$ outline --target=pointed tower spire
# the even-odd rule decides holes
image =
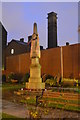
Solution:
[[[33,35],[34,33],[37,34],[37,25],[38,24],[34,23],[33,28]]]

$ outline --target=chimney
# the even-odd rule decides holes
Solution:
[[[66,46],[70,45],[69,44],[69,42],[66,42]]]
[[[24,38],[22,38],[21,37],[20,42],[24,42]]]
[[[48,48],[53,48],[57,47],[57,13],[51,12],[49,13],[48,14],[48,18],[47,16],[48,20]]]

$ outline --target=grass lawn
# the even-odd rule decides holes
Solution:
[[[12,118],[16,118],[17,118],[17,117],[4,113],[2,113],[2,120],[8,118],[10,120],[12,120]],[[17,119],[15,119],[15,120],[16,120]]]
[[[56,100],[56,102],[60,102],[71,103],[76,104],[80,104],[80,100],[76,101],[78,100],[67,100],[60,98],[43,98],[43,100],[51,101],[49,100],[51,100],[55,102]]]
[[[44,99],[44,98],[42,98],[42,102],[41,102],[41,105],[39,101],[39,105],[38,106],[40,106],[40,107],[47,107],[47,108],[58,108],[63,110],[77,111],[80,112],[80,106],[78,107],[78,103],[74,100],[74,101],[69,100],[68,101],[67,100],[66,101],[62,99],[59,99],[59,98],[51,98],[49,99],[49,98],[46,99],[46,98]],[[27,100],[21,100],[21,103],[28,104],[28,105],[36,105],[36,99],[31,98]],[[74,106],[70,105],[70,103],[75,103]],[[75,104],[77,105],[76,107]],[[49,101],[52,100],[52,101]],[[62,100],[62,101],[61,101]],[[61,103],[60,102],[61,102]],[[63,103],[62,103],[63,102]]]
[[[54,98],[53,96],[51,99],[48,95],[48,98],[44,98],[44,96],[41,100],[43,101],[42,104],[41,104],[38,106],[44,107],[43,103],[46,103],[48,105],[46,107],[55,108],[66,109],[64,110],[78,111],[80,112],[80,100],[74,100],[76,99],[71,100],[71,99],[66,100],[68,99],[63,99],[63,95],[62,97],[58,97]],[[8,94],[7,96],[8,93],[9,94],[9,92],[13,91],[18,90],[21,88],[24,88],[26,86],[22,84],[11,84],[7,83],[2,85],[3,96],[5,96],[9,98]],[[33,99],[32,96],[33,93],[31,94],[30,95],[29,93],[25,95],[30,97],[30,99],[25,99],[24,96],[18,95],[20,96],[16,95],[15,97],[15,101],[19,100],[17,101],[24,104],[32,105],[36,105],[36,101],[35,96]],[[13,92],[12,94],[10,94],[12,97],[11,99],[13,99],[14,95],[13,97],[14,94]],[[56,92],[54,91],[52,94],[53,94]],[[6,92],[7,90],[8,92],[7,93],[7,95]],[[64,92],[59,92],[62,93]],[[71,105],[72,104],[74,105]]]
[[[72,106],[65,104],[67,105],[62,104],[52,103],[48,103],[47,106],[51,108],[59,108],[63,110],[65,110],[76,111],[80,112],[80,107]]]
[[[4,113],[2,113],[2,120],[26,120],[26,118],[19,118],[15,116]]]
[[[23,100],[23,99],[19,102],[31,105],[36,105],[36,99],[35,98],[31,98],[27,100]]]
[[[2,84],[2,91],[7,90],[17,90],[26,86],[22,84],[16,84],[4,83],[6,84]]]

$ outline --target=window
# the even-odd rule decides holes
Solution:
[[[14,49],[12,47],[11,52],[11,54],[14,54]]]

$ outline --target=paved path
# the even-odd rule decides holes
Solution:
[[[21,105],[20,103],[20,105],[15,103],[4,100],[1,102],[3,103],[2,107],[3,105],[2,110],[3,112],[17,117],[22,118],[29,118],[29,110],[28,110],[26,105]],[[63,111],[59,109],[49,109],[49,115],[44,115],[46,116],[42,115],[42,118],[72,118],[70,119],[74,118],[78,118],[78,120],[79,120],[80,116],[80,113],[67,111]],[[31,107],[33,107],[32,105]],[[41,107],[40,109],[42,109]]]
[[[21,105],[11,102],[4,100],[2,100],[2,105],[3,103],[2,107],[2,111],[7,114],[8,114],[21,118],[27,118],[25,117],[29,118],[29,113],[28,115],[29,111],[27,110],[27,106],[23,105]]]

